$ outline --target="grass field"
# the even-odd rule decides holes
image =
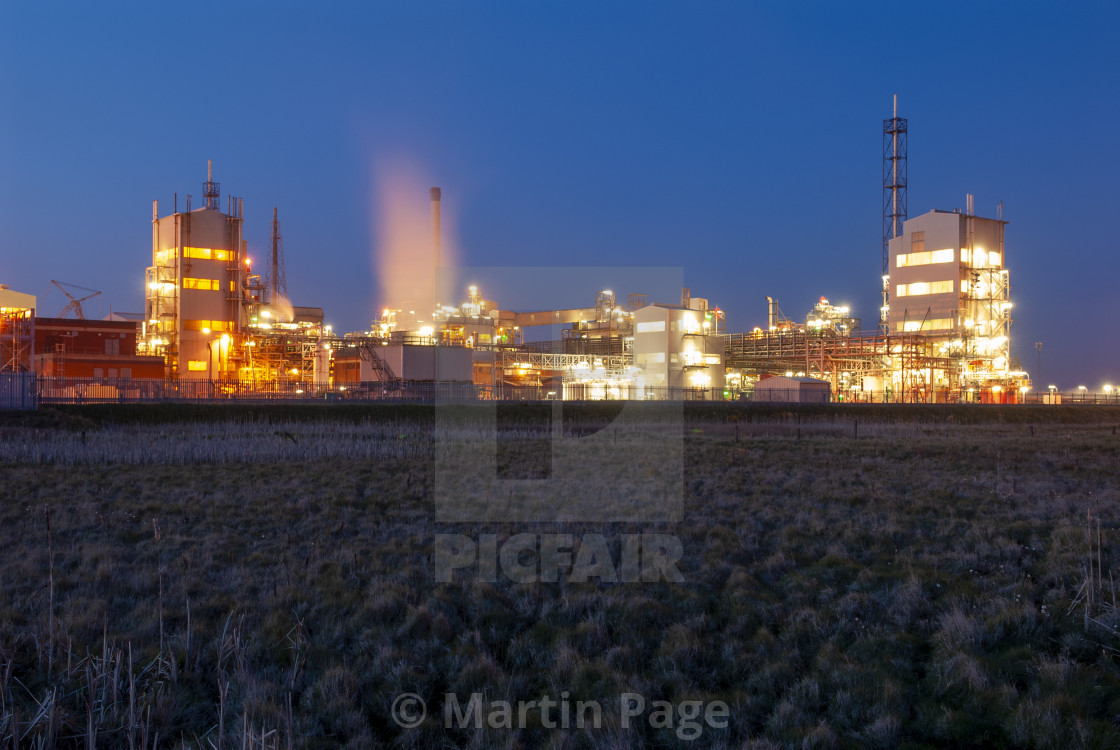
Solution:
[[[1099,407],[942,407],[730,408],[716,405],[685,408],[682,522],[437,524],[433,499],[433,418],[431,408],[85,407],[0,417],[0,747],[480,747],[1112,748],[1120,746],[1120,569],[1120,411]],[[514,535],[524,533],[604,534],[616,550],[624,535],[646,532],[679,536],[681,583],[519,583],[460,575],[453,583],[435,583],[432,548],[437,533]],[[515,702],[562,694],[611,706],[623,692],[671,702],[723,700],[731,709],[727,729],[707,729],[695,742],[644,722],[626,732],[607,714],[600,730],[549,729],[531,712],[524,730],[445,728],[440,721],[444,693]],[[433,715],[412,730],[393,723],[391,705],[405,691],[421,695]],[[609,405],[565,412],[565,429],[592,431],[614,417]],[[524,443],[539,413],[525,409],[525,429],[500,433],[511,445]]]

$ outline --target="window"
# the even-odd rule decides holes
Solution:
[[[953,321],[949,318],[937,318],[939,319],[915,320],[906,321],[896,325],[896,330],[901,331],[910,332],[951,329]]]
[[[207,362],[204,360],[188,360],[188,371],[195,372],[205,372],[207,369]]]
[[[232,323],[228,321],[216,320],[184,320],[182,324],[183,330],[187,330],[200,331],[204,329],[208,329],[212,332],[229,332],[233,330]]]
[[[919,253],[924,252],[924,231],[919,231],[911,233],[911,253]]]
[[[222,249],[201,248],[191,247],[183,247],[183,257],[192,259],[224,261],[236,260],[236,253]]]
[[[189,289],[215,291],[220,291],[220,281],[212,279],[204,279],[184,277],[182,285],[184,289]]]
[[[637,324],[637,333],[648,333],[665,332],[665,321],[642,322]]]
[[[907,254],[900,254],[896,256],[896,267],[901,267],[953,262],[954,258],[955,252],[952,248],[927,252],[914,252]]]
[[[899,284],[896,288],[896,296],[900,297],[909,296],[916,296],[932,294],[950,293],[954,291],[954,282],[951,280],[941,280],[943,281],[923,282],[916,282],[908,284]]]
[[[123,379],[130,379],[132,375],[131,374],[131,368],[121,368],[120,373],[120,377]]]
[[[104,369],[96,367],[93,370],[93,378],[104,378]]]
[[[989,252],[979,248],[972,250],[965,248],[961,250],[962,262],[978,268],[991,266],[992,267],[1000,267],[1002,263],[1001,253],[995,251]]]
[[[120,338],[115,339],[104,339],[104,353],[107,355],[120,355]]]

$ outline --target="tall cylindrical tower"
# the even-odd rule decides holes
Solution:
[[[437,310],[440,304],[438,286],[438,270],[441,264],[441,189],[437,187],[430,187],[431,234],[431,239],[433,263],[433,284],[435,306]]]

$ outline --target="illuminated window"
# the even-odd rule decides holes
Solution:
[[[980,248],[970,251],[965,247],[961,252],[963,262],[975,267],[988,267],[986,266],[1000,267],[1002,262],[1001,254],[998,252],[988,252]]]
[[[944,249],[927,252],[917,252],[906,254],[900,254],[896,256],[896,266],[900,267],[926,265],[953,262],[955,253],[953,249]]]
[[[213,332],[229,332],[233,330],[231,322],[219,320],[195,320],[183,320],[182,325],[183,330],[187,330],[200,331],[204,329],[208,329]]]
[[[909,296],[915,296],[945,293],[949,293],[954,291],[954,282],[951,280],[941,280],[943,281],[923,282],[916,282],[909,284],[898,284],[896,290],[896,296],[900,297]]]
[[[665,321],[642,322],[637,324],[637,333],[648,333],[665,332]]]
[[[204,360],[188,360],[188,371],[197,372],[205,372],[207,369],[207,362]]]
[[[940,318],[922,321],[916,320],[896,324],[896,330],[901,331],[910,332],[951,329],[953,321],[949,318]]]
[[[187,289],[216,291],[220,291],[220,281],[213,279],[204,279],[185,277],[183,279],[183,288]]]
[[[236,253],[221,249],[202,248],[190,247],[183,247],[183,257],[191,259],[225,261],[236,260]]]

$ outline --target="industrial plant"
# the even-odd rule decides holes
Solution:
[[[727,331],[724,309],[684,288],[678,300],[649,300],[642,290],[612,291],[589,286],[570,290],[571,308],[511,311],[474,284],[461,290],[457,302],[434,302],[429,310],[405,300],[383,300],[382,314],[363,331],[341,333],[324,324],[323,307],[293,305],[287,288],[278,210],[273,211],[270,248],[253,258],[243,237],[243,202],[222,194],[209,164],[200,206],[175,197],[169,214],[153,203],[151,256],[143,272],[146,292],[142,312],[90,319],[81,304],[98,293],[77,297],[55,281],[72,302],[55,318],[39,317],[35,297],[0,287],[0,367],[7,372],[33,373],[39,399],[268,398],[387,399],[738,400],[816,402],[1017,402],[1032,387],[1010,352],[1011,298],[1002,219],[976,216],[970,195],[963,210],[933,210],[910,219],[907,210],[907,120],[897,116],[897,98],[893,117],[883,121],[883,228],[882,305],[875,325],[865,330],[850,310],[821,297],[802,319],[787,318],[774,298],[766,298],[765,323],[743,332]],[[429,192],[433,256],[440,267],[440,188]],[[540,338],[539,331],[561,331],[560,338]],[[733,304],[755,307],[755,300],[733,300]]]

